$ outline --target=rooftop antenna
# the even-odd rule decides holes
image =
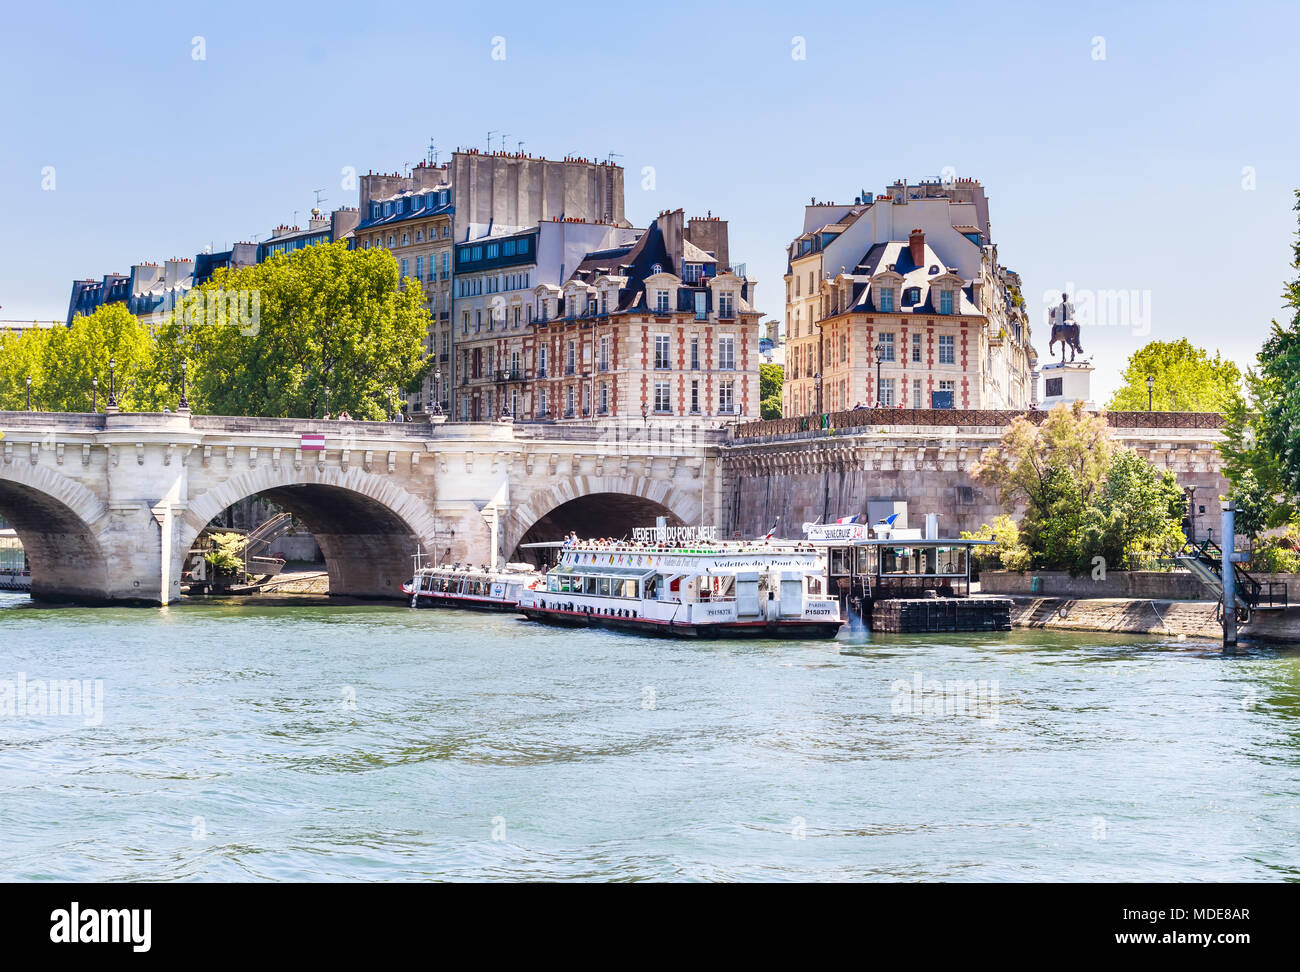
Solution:
[[[430,140],[427,158],[430,164],[436,167],[438,154],[436,148],[436,146],[431,136]]]
[[[609,164],[614,164],[613,161],[616,158],[624,158],[623,154],[612,151],[608,153],[607,162]]]
[[[508,135],[504,133],[501,136],[501,150],[503,154],[505,150],[506,139]]]
[[[320,208],[320,204],[326,197],[322,195],[325,190],[323,189],[315,189],[314,192],[316,197],[316,201],[315,205],[318,210]]]
[[[520,140],[517,144],[517,153],[522,155],[522,148],[526,141]]]
[[[299,211],[295,209],[293,212],[293,220],[291,225],[297,226],[297,216]]]
[[[497,130],[489,130],[487,140],[488,144],[487,146],[489,155],[491,152],[491,148],[492,138],[494,134],[497,134]]]

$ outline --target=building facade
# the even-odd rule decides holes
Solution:
[[[907,408],[1011,409],[1028,407],[1032,394],[1031,372],[1037,364],[1018,276],[1000,264],[991,236],[985,190],[971,179],[947,183],[895,184],[879,196],[863,193],[850,206],[813,202],[806,208],[804,232],[789,245],[786,281],[786,340],[783,409],[785,415],[804,415],[868,405]]]
[[[565,282],[565,274],[583,262],[591,253],[629,247],[641,233],[629,227],[569,218],[544,221],[529,229],[494,225],[481,228],[481,234],[455,247],[455,337],[458,355],[454,418],[465,421],[490,420],[505,415],[523,417],[529,410],[530,390],[524,382],[532,343],[530,324],[536,314],[536,289],[546,287],[548,293],[558,293]]]
[[[124,302],[128,311],[149,325],[158,324],[169,318],[192,288],[207,282],[218,268],[236,269],[261,262],[279,253],[288,253],[319,242],[332,242],[349,238],[358,221],[358,209],[345,207],[326,216],[318,209],[313,209],[307,229],[283,224],[273,229],[268,240],[260,244],[242,242],[225,251],[200,253],[194,258],[172,258],[161,264],[146,262],[134,265],[129,274],[108,274],[100,280],[88,279],[73,282],[66,324],[70,325],[75,316],[92,314],[101,305]]]
[[[454,206],[446,168],[420,163],[407,175],[370,173],[360,179],[360,208],[363,215],[354,233],[354,247],[366,249],[378,247],[389,249],[398,263],[399,279],[418,281],[424,292],[429,318],[426,350],[435,364],[420,393],[408,395],[408,410],[415,412],[425,410],[446,413],[450,406],[452,355],[451,313],[452,301]]]
[[[518,420],[583,424],[617,420],[705,427],[758,414],[759,312],[753,307],[755,284],[721,263],[716,250],[705,250],[694,239],[726,251],[726,223],[712,218],[687,222],[682,211],[664,212],[634,240],[587,253],[560,285],[540,281],[523,307],[519,341],[506,346],[508,375],[519,361],[518,377],[507,390],[509,409]]]

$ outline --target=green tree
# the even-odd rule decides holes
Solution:
[[[1233,397],[1226,408],[1223,438],[1218,447],[1234,499],[1258,500],[1265,528],[1275,528],[1300,518],[1300,421],[1300,238],[1299,233],[1293,246],[1291,265],[1298,277],[1284,287],[1283,301],[1292,311],[1292,321],[1285,327],[1273,320],[1270,336],[1256,357],[1258,369],[1246,372],[1244,390]],[[1300,190],[1296,190],[1296,210],[1300,212]]]
[[[398,393],[417,388],[431,365],[423,349],[429,321],[420,285],[409,278],[400,287],[396,261],[386,249],[349,250],[343,242],[313,245],[248,268],[217,271],[196,297],[195,306],[206,308],[241,291],[258,296],[247,305],[258,312],[255,320],[239,320],[223,326],[199,325],[186,314],[185,326],[159,332],[174,359],[182,354],[197,365],[192,400],[195,408],[219,414],[311,417],[346,409],[356,419],[383,420],[396,388]],[[183,340],[184,350],[173,347]]]
[[[998,490],[999,501],[1010,514],[1023,507],[1017,543],[1008,547],[1015,562],[1074,572],[1087,571],[1099,555],[1113,568],[1122,567],[1133,552],[1166,550],[1182,543],[1183,492],[1172,473],[1156,469],[1132,451],[1117,447],[1104,414],[1089,414],[1078,404],[1053,408],[1040,427],[1020,417],[1007,428],[999,444],[987,450],[971,471],[977,480]]]
[[[993,540],[993,546],[972,548],[973,565],[977,570],[1000,569],[1022,571],[1031,567],[1029,552],[1021,542],[1019,526],[1009,514],[998,514],[990,524],[984,524],[975,532],[961,531],[960,536],[964,539]]]
[[[44,383],[45,351],[52,329],[46,328],[32,328],[16,333],[0,333],[0,410],[22,410],[26,408],[28,376],[32,379],[33,407],[40,407],[40,393]]]
[[[1255,427],[1258,446],[1276,462],[1277,484],[1292,501],[1300,492],[1300,234],[1296,234],[1291,265],[1298,273],[1297,278],[1286,285],[1283,292],[1284,304],[1292,310],[1292,321],[1284,327],[1274,320],[1271,335],[1257,356],[1259,368],[1253,377],[1251,388],[1259,414]],[[1296,190],[1297,208],[1300,212],[1300,190]]]
[[[1182,531],[1182,522],[1186,506],[1185,495],[1174,474],[1168,470],[1159,470],[1128,448],[1114,452],[1104,487],[1094,508],[1085,511],[1077,570],[1087,569],[1094,557],[1101,556],[1109,567],[1137,567],[1142,565],[1133,559],[1136,554],[1161,554],[1181,546],[1186,539]]]
[[[1272,522],[1278,505],[1269,489],[1260,483],[1254,471],[1247,468],[1232,485],[1229,495],[1236,505],[1235,528],[1238,532],[1246,535],[1253,541],[1266,529],[1277,524]]]
[[[760,377],[760,411],[762,419],[776,419],[782,417],[782,400],[781,393],[784,375],[784,370],[781,365],[764,363],[759,365]]]
[[[1010,512],[1023,503],[1027,509],[1026,519],[1042,516],[1050,505],[1058,499],[1061,483],[1051,481],[1055,471],[1067,473],[1076,484],[1081,503],[1090,503],[1101,488],[1116,444],[1104,415],[1085,412],[1080,402],[1055,406],[1039,426],[1020,415],[1007,427],[998,445],[986,450],[971,472],[976,479],[997,489],[1000,503]]]
[[[98,405],[102,408],[108,401],[110,363],[113,359],[118,404],[125,410],[147,411],[162,407],[153,389],[141,381],[141,375],[149,367],[154,351],[148,328],[126,310],[124,304],[116,303],[98,307],[92,314],[76,316],[70,326],[32,329],[21,334],[0,336],[0,408],[25,408],[27,375],[32,377],[32,407],[48,411],[89,412],[94,399],[92,379],[99,379]]]
[[[1159,411],[1224,411],[1232,398],[1241,392],[1241,373],[1234,361],[1223,359],[1217,352],[1212,358],[1204,349],[1193,346],[1185,337],[1174,341],[1152,341],[1132,354],[1122,375],[1123,383],[1107,404],[1110,410],[1146,410],[1148,406],[1147,377],[1154,377],[1150,408]]]

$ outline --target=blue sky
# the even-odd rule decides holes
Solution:
[[[627,213],[637,226],[669,207],[730,219],[733,257],[759,279],[759,308],[781,315],[785,244],[798,232],[809,197],[841,201],[899,179],[937,178],[945,169],[985,184],[1001,261],[1023,275],[1040,357],[1048,355],[1042,295],[1071,283],[1079,291],[1137,291],[1149,318],[1084,331],[1084,346],[1098,361],[1097,392],[1108,392],[1127,355],[1149,339],[1183,337],[1249,364],[1280,309],[1296,218],[1291,191],[1300,186],[1300,129],[1294,97],[1298,5],[1078,4],[726,4],[663,2],[651,5],[224,3],[29,4],[8,10],[0,47],[6,80],[0,94],[0,177],[5,213],[0,274],[0,319],[63,318],[71,281],[265,234],[279,222],[304,221],[321,186],[327,209],[357,201],[340,187],[343,168],[394,170],[423,157],[431,137],[441,151],[486,144],[488,130],[503,131],[534,155],[603,157],[616,151],[627,168]],[[654,191],[640,188],[645,166],[655,169]],[[497,36],[505,38],[505,60],[490,56]],[[54,166],[55,189],[41,188],[46,166]],[[193,59],[194,37],[203,37],[206,59]],[[806,60],[791,57],[796,38],[804,38]]]

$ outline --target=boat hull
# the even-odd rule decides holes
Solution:
[[[463,609],[496,612],[516,612],[518,602],[463,595],[436,594],[428,592],[422,592],[414,598],[413,606],[417,608],[442,608]],[[406,596],[411,597],[410,588],[403,584],[403,592]]]
[[[842,626],[842,621],[787,619],[772,621],[758,620],[694,624],[572,611],[520,606],[517,610],[527,619],[556,626],[602,628],[665,637],[692,638],[803,639],[835,637]]]

